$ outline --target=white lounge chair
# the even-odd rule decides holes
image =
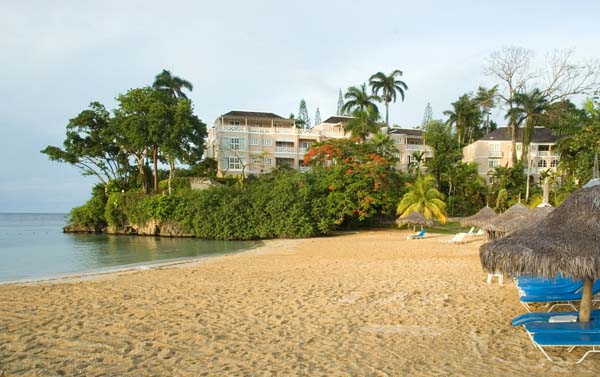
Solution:
[[[449,240],[443,241],[441,242],[444,243],[454,244],[459,243],[464,243],[465,241],[466,233],[456,233],[453,238]]]

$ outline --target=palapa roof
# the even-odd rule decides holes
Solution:
[[[531,226],[537,226],[537,222],[544,218],[554,210],[554,208],[550,206],[551,207],[537,207],[531,210],[524,215],[517,215],[512,219],[501,224],[495,230],[501,233],[497,236],[502,236],[513,232],[519,229]]]
[[[469,225],[481,227],[487,225],[490,221],[498,216],[494,210],[488,206],[486,206],[479,211],[475,214],[471,216],[461,219],[461,226],[465,226]]]
[[[411,224],[415,225],[428,226],[428,227],[433,226],[434,222],[431,220],[427,219],[424,215],[417,211],[414,211],[405,217],[402,217],[396,220],[399,225]]]
[[[489,271],[498,271],[514,275],[532,274],[547,277],[553,277],[559,274],[576,279],[583,278],[600,279],[600,180],[594,180],[581,189],[576,191],[546,217],[540,221],[533,227],[522,228],[503,238],[485,244],[480,247],[480,257],[483,267]]]
[[[502,214],[489,221],[485,227],[488,230],[503,230],[504,225],[517,219],[527,217],[530,211],[526,206],[520,203],[517,203],[509,208]]]

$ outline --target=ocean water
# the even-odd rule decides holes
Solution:
[[[96,273],[124,268],[132,268],[166,262],[220,255],[252,249],[260,245],[260,241],[211,241],[183,238],[172,238],[129,236],[118,236],[83,234],[64,234],[61,229],[67,222],[64,214],[0,214],[0,282],[31,280],[38,280],[76,274]]]

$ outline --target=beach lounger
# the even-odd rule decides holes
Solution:
[[[525,325],[530,323],[537,322],[547,323],[552,319],[550,318],[569,316],[574,316],[578,318],[579,313],[576,311],[567,311],[565,312],[531,312],[520,315],[512,319],[512,326],[518,326]],[[590,317],[591,320],[600,319],[600,309],[591,310]]]
[[[518,289],[521,296],[541,295],[550,294],[562,294],[575,293],[582,289],[583,285],[583,279],[578,281],[567,281],[555,284],[539,284],[535,285],[531,284],[527,285],[517,284]]]
[[[469,231],[465,234],[468,236],[473,236],[475,234],[474,230],[475,232],[475,227],[471,227]]]
[[[423,228],[419,233],[412,235],[410,235],[406,238],[409,239],[423,239],[425,236],[426,232]]]
[[[525,330],[530,334],[547,333],[595,333],[600,334],[600,321],[596,319],[587,322],[556,322],[552,323],[548,322],[535,322],[524,325]]]
[[[576,310],[574,303],[580,301],[582,296],[582,290],[579,290],[574,293],[556,293],[533,295],[529,295],[521,296],[520,299],[521,304],[530,312],[530,304],[552,304],[548,310],[548,312],[552,311],[555,307],[564,306],[568,306]],[[594,282],[593,289],[593,295],[596,295],[600,290],[600,278]],[[599,300],[593,300],[593,302],[597,302]]]
[[[545,349],[548,347],[566,347],[570,353],[575,347],[591,347],[592,349],[587,351],[576,363],[581,363],[590,353],[600,353],[600,333],[588,333],[572,332],[570,333],[541,333],[533,334],[532,340],[536,346],[544,355],[549,361],[556,363],[569,363],[564,361],[558,361],[550,357]]]
[[[479,229],[474,235],[476,237],[480,237],[484,236],[484,231],[483,229]]]
[[[451,244],[460,243],[464,243],[466,242],[465,238],[466,234],[464,233],[456,233],[453,238],[449,240],[442,241],[442,243],[447,243]]]

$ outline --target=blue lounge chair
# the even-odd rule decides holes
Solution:
[[[537,322],[548,323],[551,317],[570,315],[577,316],[580,314],[575,311],[570,311],[568,312],[531,312],[520,315],[512,319],[512,326],[518,326],[525,325],[531,323]],[[590,317],[591,320],[600,319],[600,308],[592,311],[591,310]]]
[[[590,333],[571,332],[567,333],[541,333],[533,334],[532,340],[536,346],[550,362],[569,363],[564,361],[557,361],[551,358],[546,352],[545,347],[568,347],[569,352],[576,347],[591,347],[592,349],[587,351],[576,363],[580,363],[591,353],[600,353],[600,333]]]
[[[579,290],[574,293],[555,293],[521,296],[520,299],[521,304],[530,312],[530,304],[552,304],[548,310],[548,313],[558,306],[570,306],[574,310],[578,310],[573,303],[581,300],[582,294],[582,290]],[[597,294],[600,290],[600,278],[594,282],[593,289],[593,295]]]
[[[595,333],[600,334],[600,322],[596,319],[588,322],[561,322],[556,323],[540,322],[535,322],[524,325],[526,331],[531,334],[546,333]]]
[[[425,236],[426,232],[423,228],[420,232],[414,235],[410,236],[408,236],[408,239],[423,239]]]

